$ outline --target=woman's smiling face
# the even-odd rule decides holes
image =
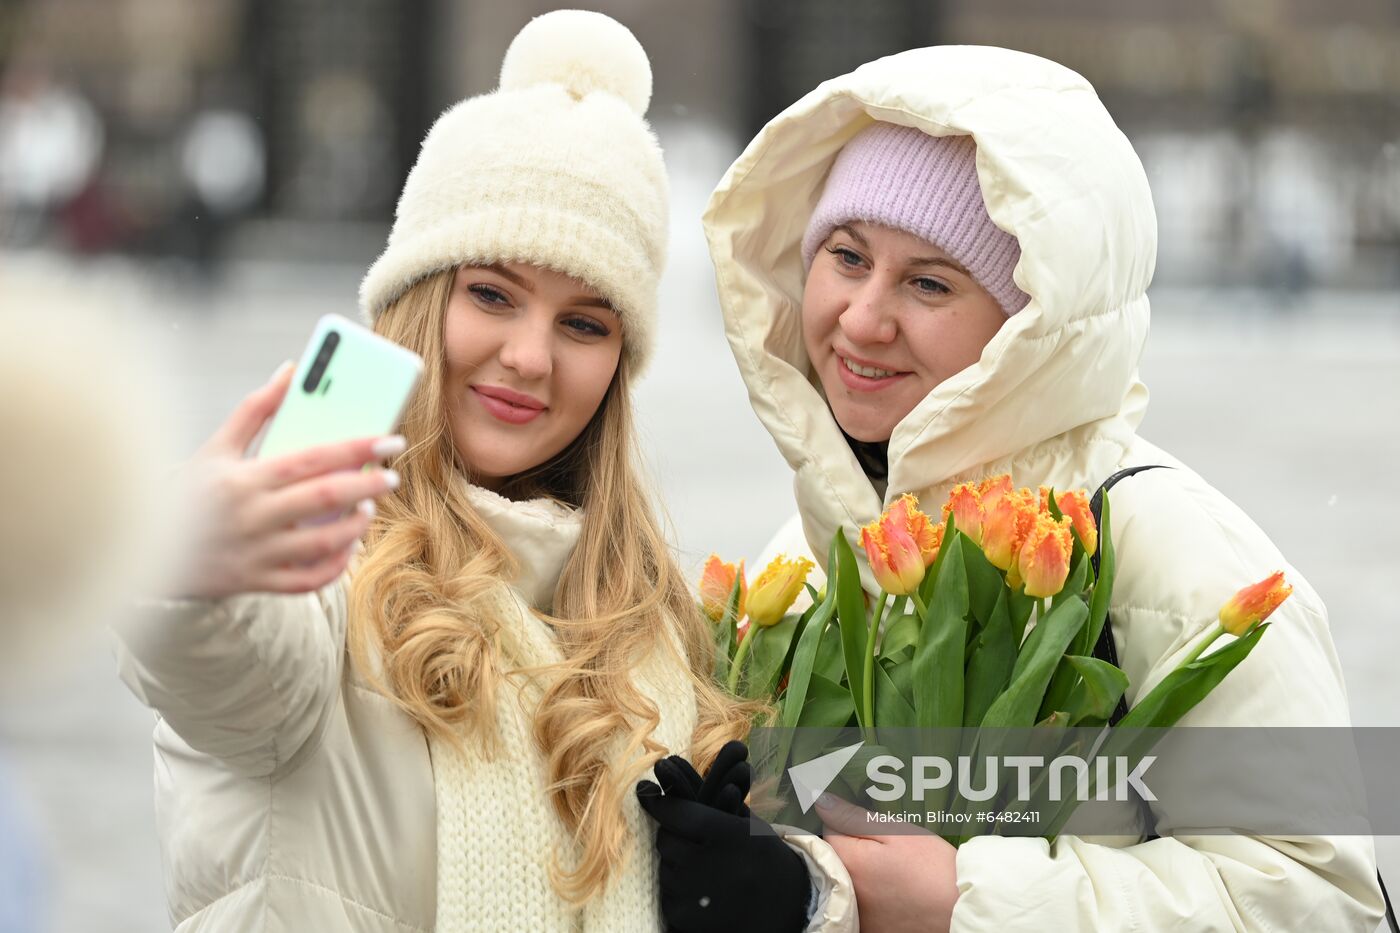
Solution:
[[[505,480],[551,460],[579,436],[597,411],[616,373],[622,347],[621,318],[593,288],[558,272],[519,262],[457,268],[444,323],[446,403],[455,447],[476,483],[497,489]]]
[[[942,381],[975,363],[1007,317],[999,305],[960,263],[932,244],[911,233],[867,223],[853,222],[837,226],[817,251],[808,274],[802,304],[804,346],[838,424],[851,438],[871,442],[888,441],[896,425]]]

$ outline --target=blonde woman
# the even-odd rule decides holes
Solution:
[[[668,207],[662,154],[643,118],[652,84],[647,56],[625,28],[601,15],[566,10],[535,19],[510,46],[497,92],[461,102],[436,122],[405,185],[388,245],[361,285],[362,308],[376,331],[420,354],[428,365],[397,438],[370,438],[260,461],[242,455],[287,390],[288,369],[246,399],[188,466],[189,481],[208,514],[177,581],[180,597],[164,601],[121,641],[122,677],[156,712],[157,811],[172,919],[179,931],[661,930],[654,833],[632,789],[667,752],[709,764],[728,740],[743,736],[755,710],[730,703],[710,685],[710,634],[665,545],[636,467],[630,385],[650,355]],[[739,852],[759,873],[800,873],[804,922],[811,929],[852,929],[855,911],[847,875],[820,839],[756,837]],[[306,517],[352,509],[330,525],[300,526]],[[759,898],[742,888],[715,896]]]

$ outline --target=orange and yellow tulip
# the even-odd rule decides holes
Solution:
[[[924,575],[924,568],[917,544],[905,528],[893,523],[884,524],[878,521],[863,527],[861,531],[861,542],[874,575],[881,588],[894,595],[907,595],[917,589]]]
[[[1001,495],[986,509],[983,527],[983,549],[989,561],[1000,570],[1009,571],[1016,567],[1019,554],[1039,513],[1034,499],[1028,488]]]
[[[1284,582],[1284,574],[1280,571],[1259,582],[1241,589],[1221,608],[1219,615],[1220,626],[1227,632],[1237,637],[1243,636],[1265,619],[1292,593],[1292,587]]]
[[[893,503],[878,520],[862,527],[860,539],[873,572],[882,589],[893,595],[908,595],[916,590],[922,582],[926,568],[934,562],[941,544],[942,528],[933,526],[927,515],[917,509],[917,498],[906,493]]]
[[[1019,578],[1024,581],[1026,595],[1041,599],[1056,595],[1062,590],[1069,572],[1069,564],[1072,553],[1071,522],[1068,518],[1057,521],[1043,513],[1038,515],[1019,553],[1018,560]]]
[[[739,593],[736,618],[743,618],[745,613],[747,592],[742,560],[735,564],[722,562],[717,555],[711,554],[705,563],[700,581],[699,592],[702,609],[712,621],[718,622],[722,620],[727,609],[729,597],[737,579],[739,586]]]
[[[748,617],[754,625],[765,627],[775,625],[793,604],[814,564],[806,558],[800,557],[790,561],[783,555],[779,555],[764,568],[748,591],[747,606]]]
[[[914,495],[905,493],[887,511],[893,522],[903,522],[919,548],[921,559],[925,568],[932,566],[941,547],[944,531],[944,525],[933,523],[928,515],[917,508],[918,500]]]
[[[983,512],[977,484],[964,483],[954,487],[944,508],[943,513],[945,520],[950,510],[953,515],[956,528],[980,546],[982,539]]]
[[[1091,508],[1087,491],[1082,489],[1060,493],[1057,498],[1057,504],[1062,514],[1071,520],[1073,527],[1086,551],[1091,554],[1097,550],[1098,534]]]
[[[978,487],[978,498],[983,510],[984,518],[1002,497],[1012,494],[1014,489],[1010,474],[1001,474],[983,480]]]

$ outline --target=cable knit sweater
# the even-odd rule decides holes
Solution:
[[[571,910],[548,883],[551,853],[575,854],[545,794],[547,774],[530,732],[542,683],[505,679],[496,704],[502,751],[495,759],[428,739],[413,721],[360,679],[345,654],[346,590],[344,578],[318,592],[294,596],[252,594],[216,601],[185,600],[156,603],[141,621],[117,633],[120,674],[139,699],[156,711],[156,811],[171,918],[179,933],[298,933],[349,930],[385,933],[484,931],[660,931],[652,828],[630,796],[624,805],[633,840],[627,863],[604,892],[581,910]],[[470,500],[518,557],[522,572],[501,591],[501,652],[507,665],[533,665],[560,658],[551,630],[528,609],[547,607],[560,571],[578,538],[579,515],[545,502],[514,503],[472,486]],[[661,649],[637,664],[637,684],[662,713],[655,739],[671,751],[687,754],[695,720],[694,696],[673,653]],[[786,839],[805,858],[819,896],[808,930],[854,931],[857,917],[849,877],[829,847],[816,837],[793,835]]]

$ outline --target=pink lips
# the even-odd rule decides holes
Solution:
[[[852,371],[845,365],[844,358],[864,367],[886,369],[886,367],[835,351],[832,355],[840,377],[844,385],[853,390],[863,392],[875,392],[886,388],[909,374],[900,372],[891,376],[875,378],[863,376]]]
[[[545,411],[548,406],[531,396],[497,386],[488,386],[478,385],[471,388],[487,411],[499,420],[516,425],[522,425],[533,420]]]

